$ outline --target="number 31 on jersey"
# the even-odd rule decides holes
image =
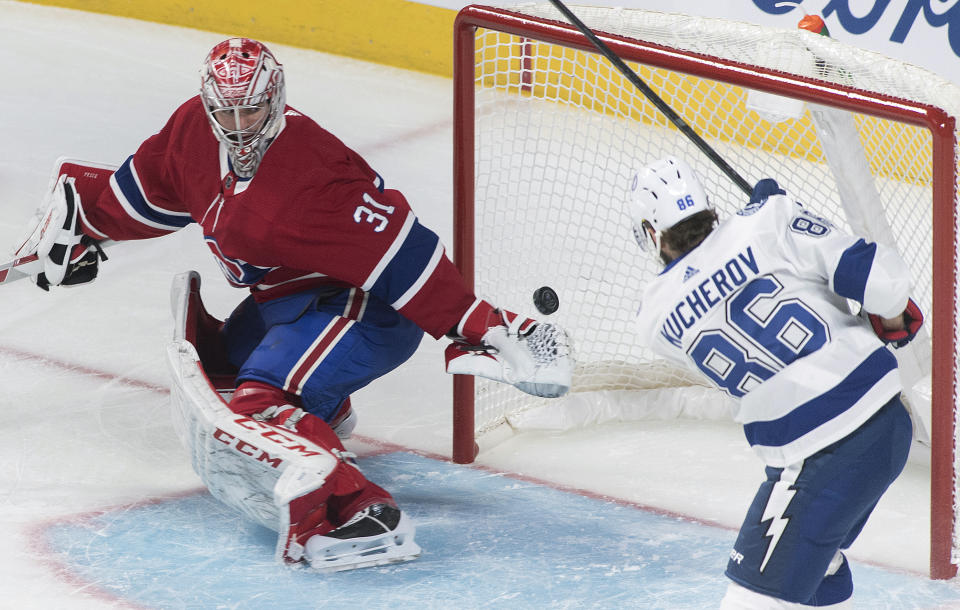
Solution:
[[[389,222],[389,216],[395,211],[395,207],[381,204],[376,201],[367,193],[363,193],[362,197],[364,202],[370,206],[382,211],[383,213],[375,211],[366,205],[359,205],[355,210],[353,216],[355,222],[360,223],[364,221],[374,225],[374,232],[382,232],[387,226]]]

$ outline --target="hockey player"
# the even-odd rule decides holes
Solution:
[[[182,310],[192,309],[207,375],[230,375],[237,383],[226,411],[187,387],[174,394],[185,398],[194,465],[216,496],[247,515],[268,515],[263,520],[281,533],[277,554],[286,562],[307,561],[317,567],[341,569],[416,558],[413,526],[387,491],[363,477],[337,437],[347,438],[355,422],[349,395],[403,363],[415,352],[423,334],[454,339],[447,351],[448,372],[487,376],[542,396],[558,396],[568,389],[572,366],[565,332],[554,326],[517,316],[476,297],[446,255],[437,235],[420,223],[400,191],[391,190],[363,158],[309,118],[285,104],[284,70],[263,43],[234,37],[215,45],[202,65],[200,94],[182,104],[158,133],[150,137],[114,172],[94,164],[62,160],[38,223],[18,255],[36,252],[45,267],[37,282],[43,287],[84,283],[96,278],[102,240],[136,240],[166,235],[194,222],[201,226],[206,243],[230,283],[251,292],[223,323],[197,313],[199,284],[179,288]],[[260,489],[276,487],[275,506],[251,506],[258,493],[242,491],[252,484],[237,477],[240,472],[258,472]]]
[[[725,571],[731,580],[721,608],[789,608],[811,606],[846,607],[853,590],[851,575],[843,550],[853,542],[882,494],[903,469],[912,439],[911,419],[900,399],[901,384],[895,357],[885,344],[901,347],[913,338],[922,323],[922,315],[910,297],[912,276],[895,250],[848,235],[793,200],[771,178],[758,182],[747,206],[721,224],[699,181],[687,163],[671,156],[639,170],[632,183],[631,215],[638,244],[665,265],[663,272],[646,286],[638,316],[641,334],[657,353],[699,372],[737,401],[736,421],[742,423],[748,442],[766,465],[766,477],[748,510]],[[862,305],[863,317],[851,314],[848,299]]]

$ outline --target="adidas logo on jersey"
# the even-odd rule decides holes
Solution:
[[[699,273],[699,269],[688,266],[685,271],[682,282],[685,282]]]

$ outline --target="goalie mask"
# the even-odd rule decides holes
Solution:
[[[235,173],[242,177],[250,177],[256,172],[266,149],[282,128],[285,103],[285,88],[282,67],[263,43],[244,38],[231,38],[216,45],[208,55],[201,69],[201,98],[214,135],[226,148]]]
[[[630,211],[635,239],[644,252],[659,262],[663,232],[699,212],[713,209],[702,186],[690,166],[682,160],[670,156],[642,168],[634,175],[631,187]]]

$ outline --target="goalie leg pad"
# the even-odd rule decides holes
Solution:
[[[236,413],[250,416],[253,420],[288,430],[329,450],[339,461],[334,471],[327,476],[325,484],[320,488],[303,494],[295,480],[286,481],[282,476],[275,490],[275,496],[283,495],[288,507],[286,514],[281,512],[280,536],[284,540],[282,553],[278,549],[278,559],[289,562],[302,560],[304,544],[312,535],[329,532],[352,516],[361,506],[394,501],[387,492],[364,477],[353,459],[354,455],[345,450],[337,433],[325,421],[285,401],[291,396],[277,388],[258,382],[246,381],[238,387],[229,405],[230,409]],[[280,486],[292,485],[292,490],[280,492]]]
[[[191,453],[194,469],[215,497],[254,521],[279,533],[275,557],[284,563],[303,559],[303,545],[310,536],[331,531],[345,522],[340,507],[351,511],[358,503],[394,503],[389,495],[364,477],[327,424],[315,416],[305,415],[296,422],[290,421],[297,408],[278,408],[272,417],[263,415],[258,419],[233,412],[218,394],[205,374],[194,346],[187,338],[196,338],[197,309],[203,306],[197,297],[200,280],[196,273],[190,272],[176,277],[171,301],[176,322],[175,339],[168,348],[168,361],[173,379],[171,391],[175,428],[183,443]]]
[[[393,501],[388,494],[363,476],[328,425],[308,413],[292,429],[232,412],[212,387],[200,368],[192,345],[182,340],[171,346],[168,355],[182,364],[172,388],[175,418],[181,438],[191,452],[194,469],[215,498],[258,523],[279,533],[275,555],[277,560],[286,563],[303,560],[303,545],[313,535],[330,531],[343,522],[336,510],[338,496],[348,499],[364,495],[368,502]],[[278,409],[278,415],[286,424],[292,409]]]
[[[194,469],[214,497],[258,523],[279,532],[288,530],[290,525],[289,505],[294,499],[324,488],[339,461],[331,451],[291,431],[232,412],[210,386],[197,365],[195,374],[188,369],[172,387],[174,411],[182,441],[191,452]],[[193,349],[189,344],[182,343],[175,347],[189,357]],[[285,534],[280,540],[285,544]]]
[[[287,418],[293,418],[292,424],[296,424],[305,414],[301,398],[258,381],[243,381],[236,390],[230,403],[230,407],[234,412],[249,415],[261,420],[272,420],[278,417],[282,410]],[[358,418],[352,407],[350,398],[348,396],[340,405],[329,423],[330,427],[341,441],[349,439],[357,423]],[[271,422],[275,424],[290,427],[287,423]]]
[[[305,560],[304,546],[311,537],[333,531],[337,525],[343,522],[336,509],[343,491],[351,496],[362,495],[373,495],[376,499],[371,501],[393,501],[388,494],[365,479],[353,461],[353,454],[344,451],[332,450],[340,462],[328,477],[325,486],[304,494],[300,493],[296,485],[292,486],[286,512],[281,514],[277,555],[278,561],[289,563]],[[282,486],[278,482],[277,491]],[[279,498],[283,493],[275,493]]]

